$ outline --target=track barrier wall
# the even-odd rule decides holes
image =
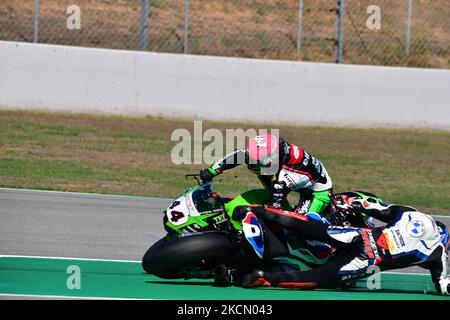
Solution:
[[[63,46],[0,41],[0,107],[8,108],[53,110],[75,112],[94,112],[131,115],[147,114],[183,118],[244,121],[310,125],[329,125],[363,127],[371,126],[430,127],[450,130],[450,70],[366,66],[202,56],[85,48]]]

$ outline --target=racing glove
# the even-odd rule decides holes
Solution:
[[[208,169],[202,169],[200,172],[200,177],[203,183],[206,183],[212,181],[212,180],[218,173],[214,170],[210,168],[206,168]]]
[[[271,199],[268,204],[268,205],[277,209],[281,209],[284,200],[285,200],[287,195],[289,191],[289,189],[284,181],[276,181],[272,184],[271,191]]]

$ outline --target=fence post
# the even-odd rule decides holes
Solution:
[[[410,51],[410,40],[411,32],[412,16],[412,12],[413,0],[408,0],[408,13],[407,22],[406,41],[406,54],[409,55]]]
[[[188,47],[189,29],[189,0],[185,0],[184,13],[184,38],[183,51],[186,55],[188,52]]]
[[[33,38],[33,42],[36,43],[38,42],[39,26],[39,1],[41,0],[35,0],[34,13],[34,29]]]
[[[141,0],[141,16],[140,21],[139,42],[139,50],[142,51],[147,51],[148,49],[148,27],[149,5],[149,0]]]
[[[297,52],[299,52],[301,47],[302,28],[303,10],[303,0],[299,0],[298,18],[298,22],[297,39]]]
[[[336,63],[342,63],[343,57],[344,35],[344,27],[345,5],[345,0],[337,0],[337,9],[336,30],[336,42],[335,49]]]

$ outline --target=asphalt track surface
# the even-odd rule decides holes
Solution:
[[[243,299],[262,299],[277,296],[281,299],[292,299],[313,298],[317,293],[322,295],[318,298],[326,299],[327,295],[322,292],[292,295],[292,290],[276,290],[267,295],[267,290],[262,289],[264,294],[246,296],[249,290],[239,288],[227,289],[212,287],[210,283],[202,281],[176,282],[167,283],[156,278],[151,278],[142,272],[139,262],[148,247],[164,235],[162,224],[162,212],[170,203],[171,199],[41,191],[0,188],[0,256],[5,256],[0,258],[0,292],[4,297],[13,294],[17,297],[30,295],[63,297],[78,295],[60,286],[68,276],[66,266],[74,263],[83,264],[83,270],[90,275],[91,284],[81,296],[131,298],[174,299],[183,298],[179,296],[173,296],[173,291],[201,299],[236,297],[236,294]],[[414,286],[406,289],[426,292],[430,287],[429,276],[423,276],[402,274],[403,287]],[[100,280],[112,288],[117,284],[122,295],[118,296],[97,288]],[[83,258],[81,260],[7,257],[8,256],[27,256]],[[410,268],[398,272],[421,273],[427,272],[419,268]],[[343,293],[342,298],[366,299],[365,295],[348,296]],[[441,217],[438,219],[450,226],[450,217]],[[381,298],[395,299],[400,297],[391,292],[392,297],[385,294]],[[128,281],[127,291],[118,285]],[[46,285],[36,280],[48,277]],[[22,279],[26,279],[32,275],[34,280],[25,283]],[[408,296],[423,299],[429,295]],[[336,298],[336,293],[331,291],[329,298]],[[384,279],[386,283],[394,281],[392,277]],[[134,262],[110,261],[112,260],[125,260]],[[35,277],[42,271],[42,277]],[[203,294],[206,285],[209,289]],[[54,282],[54,289],[50,284]],[[149,283],[153,284],[149,290]]]
[[[22,255],[83,258],[133,260],[140,260],[148,247],[164,235],[164,230],[162,224],[162,212],[170,203],[171,199],[117,196],[10,189],[0,189],[0,254],[7,255]]]

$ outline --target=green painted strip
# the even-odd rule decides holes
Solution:
[[[357,289],[342,291],[324,290],[304,291],[274,288],[246,289],[234,287],[222,288],[214,287],[210,280],[166,280],[157,278],[144,273],[139,262],[126,262],[61,259],[10,257],[0,257],[0,294],[18,294],[89,297],[122,298],[167,299],[176,300],[274,300],[278,299],[291,300],[310,299],[314,300],[329,299],[356,299],[360,300],[391,299],[450,299],[436,295],[429,277],[415,275],[387,274],[381,274],[381,286],[383,290],[377,291],[370,291],[364,288],[364,282],[360,282]],[[67,288],[67,281],[71,274],[66,273],[67,268],[73,265],[78,266],[80,270],[80,280],[81,288],[72,290]]]

